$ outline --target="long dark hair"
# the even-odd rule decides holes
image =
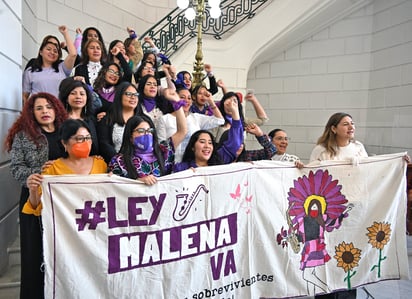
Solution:
[[[62,80],[59,86],[59,98],[62,102],[66,109],[69,114],[72,110],[72,108],[68,102],[68,98],[70,94],[74,89],[78,87],[82,87],[86,94],[86,103],[85,107],[81,110],[81,117],[84,119],[88,119],[92,115],[92,100],[93,102],[91,91],[90,93],[89,89],[86,84],[81,81],[72,79],[74,77],[69,77]]]
[[[142,78],[142,73],[143,69],[147,66],[151,67],[155,69],[154,74],[155,74],[155,78],[159,85],[159,81],[157,77],[158,77],[157,70],[155,66],[152,62],[144,60],[143,59],[140,65],[136,71],[134,75],[135,79],[136,82],[140,82],[140,81]]]
[[[118,70],[119,74],[119,78],[117,84],[114,86],[117,86],[122,80],[123,74],[121,68],[117,63],[113,62],[109,62],[104,65],[103,66],[99,72],[97,77],[94,83],[94,85],[93,87],[95,91],[101,90],[102,88],[107,87],[106,82],[105,76],[110,66],[115,66]]]
[[[126,169],[128,173],[128,177],[135,180],[138,176],[137,172],[133,164],[134,150],[135,150],[134,145],[132,139],[133,131],[139,124],[143,122],[147,122],[151,128],[155,129],[152,134],[153,138],[153,152],[159,164],[160,176],[165,175],[165,164],[164,157],[159,145],[159,141],[153,121],[148,116],[144,115],[135,115],[128,120],[125,127],[121,147],[119,153],[123,155],[124,160]]]
[[[111,51],[116,45],[116,44],[120,42],[121,43],[124,45],[123,41],[117,39],[113,40],[109,45],[109,48],[107,62],[112,62],[114,61],[114,57],[115,57],[111,52]]]
[[[192,134],[192,135],[186,147],[182,158],[182,162],[186,162],[189,163],[193,161],[195,161],[195,154],[194,150],[195,144],[199,139],[201,134],[208,134],[210,137],[212,141],[213,149],[212,154],[208,161],[208,166],[217,165],[221,165],[222,163],[221,159],[219,157],[217,150],[218,147],[216,143],[215,139],[213,135],[210,131],[204,130],[199,130]]]
[[[31,72],[42,72],[43,58],[40,54],[40,50],[41,51],[49,44],[51,44],[57,47],[58,55],[58,59],[52,64],[52,68],[56,71],[54,72],[59,72],[59,65],[61,61],[62,56],[62,52],[59,39],[56,37],[52,35],[46,35],[48,36],[44,37],[41,45],[38,52],[38,56],[33,60],[30,61],[31,65]],[[57,42],[57,44],[49,40],[54,38]]]
[[[89,127],[85,121],[78,119],[66,119],[62,124],[59,129],[59,139],[66,145],[70,138],[74,136],[77,132],[79,128],[84,128],[91,134],[90,128]],[[68,157],[68,153],[65,151],[63,158],[64,158]]]
[[[102,57],[103,61],[106,61],[107,57],[107,51],[105,45],[105,41],[104,43],[103,37],[101,33],[97,28],[93,27],[87,27],[83,32],[81,46],[81,50],[84,48],[86,43],[87,43],[88,39],[87,35],[89,30],[95,30],[98,36],[98,39],[101,43],[103,45],[102,50]]]
[[[106,120],[108,125],[112,125],[116,123],[122,126],[126,123],[125,122],[123,116],[123,110],[122,99],[125,92],[131,85],[135,88],[136,88],[134,84],[133,84],[129,82],[125,81],[116,86],[115,91],[116,89],[115,94],[113,102],[108,111],[107,114]],[[140,109],[139,102],[134,111],[135,114],[142,114]]]
[[[170,113],[174,111],[173,108],[172,104],[165,98],[161,95],[157,94],[155,98],[156,106],[158,108],[162,111],[163,115],[164,114]],[[137,92],[138,90],[139,96],[139,101],[138,105],[140,106],[141,110],[142,111],[143,111],[142,107],[144,100],[145,97],[144,92],[145,85],[149,78],[152,78],[156,80],[156,77],[152,75],[148,74],[141,78],[139,82]]]
[[[227,113],[225,112],[224,105],[225,101],[234,96],[237,100],[239,112],[240,119],[244,127],[245,127],[245,124],[243,110],[242,104],[241,104],[239,96],[234,92],[227,92],[222,98],[219,105],[219,110],[220,110],[222,115],[225,120],[225,123],[229,122],[228,121],[226,117],[227,117]]]

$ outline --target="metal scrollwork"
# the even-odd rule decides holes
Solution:
[[[254,17],[258,10],[262,9],[275,0],[223,0],[220,5],[222,14],[218,19],[211,18],[208,9],[205,10],[205,16],[202,22],[202,36],[210,36],[218,40],[229,35],[234,27],[241,25]],[[182,47],[193,38],[197,36],[197,32],[196,19],[192,21],[187,20],[184,16],[184,11],[176,8],[152,27],[141,35],[141,39],[146,36],[150,36],[155,44],[160,50],[164,54],[169,57],[173,56],[174,52]]]

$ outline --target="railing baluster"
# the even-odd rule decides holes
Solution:
[[[152,27],[145,32],[140,37],[141,41],[146,36],[150,36],[155,44],[166,56],[171,57],[176,51],[182,47],[191,39],[197,36],[195,20],[189,22],[184,16],[184,11],[180,10],[176,8]],[[206,17],[202,24],[203,33],[203,37],[207,36],[211,36],[218,40],[229,34],[234,27],[253,18],[258,10],[262,9],[275,0],[226,0],[221,2],[222,17],[215,19],[211,18],[208,10],[206,10]]]

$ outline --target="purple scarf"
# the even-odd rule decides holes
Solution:
[[[147,112],[149,112],[153,110],[155,108],[156,104],[155,98],[150,98],[144,97],[143,100],[143,104]]]

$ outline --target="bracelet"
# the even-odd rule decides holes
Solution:
[[[137,38],[137,36],[135,32],[133,30],[133,33],[128,36],[133,39]]]
[[[186,102],[185,100],[181,99],[177,102],[172,102],[173,110],[176,111],[180,109],[181,107],[185,106]]]

